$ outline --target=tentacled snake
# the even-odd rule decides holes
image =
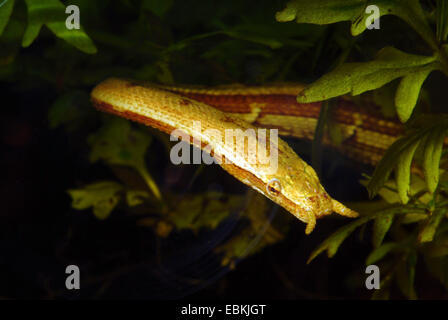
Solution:
[[[204,149],[207,144],[212,155],[221,157],[227,160],[219,163],[225,170],[245,184],[255,189],[286,209],[299,219],[307,224],[305,232],[309,235],[315,227],[317,219],[333,212],[349,217],[357,217],[357,213],[330,197],[321,184],[313,168],[307,164],[280,138],[273,147],[278,151],[278,169],[273,173],[266,169],[266,165],[259,163],[248,163],[247,158],[237,150],[228,148],[222,141],[207,133],[207,128],[223,132],[227,129],[238,129],[277,128],[280,134],[293,136],[312,140],[320,109],[320,103],[298,104],[295,97],[304,87],[299,84],[286,84],[255,87],[239,86],[229,86],[210,88],[201,88],[182,86],[164,86],[114,78],[110,78],[97,85],[91,93],[92,102],[97,109],[151,126],[169,134],[176,129],[180,130],[190,137],[190,143]],[[333,116],[345,138],[344,143],[334,146],[348,156],[365,163],[376,164],[385,150],[401,133],[401,127],[397,122],[364,112],[345,99],[340,99]],[[200,121],[201,125],[200,133],[193,125],[193,121]],[[331,139],[325,136],[324,143],[331,144]]]

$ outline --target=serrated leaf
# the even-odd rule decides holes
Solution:
[[[392,224],[394,215],[385,215],[383,216],[377,217],[374,221],[373,234],[372,241],[374,248],[379,248],[386,234],[389,230]]]
[[[288,2],[285,9],[276,13],[276,20],[280,22],[291,21],[295,19],[297,23],[329,24],[344,21],[351,21],[351,32],[354,37],[366,30],[367,26],[367,20],[370,20],[372,14],[369,9],[369,5],[373,5],[379,9],[379,18],[385,15],[396,15],[405,21],[418,31],[427,34],[430,30],[420,5],[419,0],[377,0],[373,1],[363,0],[341,0],[337,1],[331,0],[316,0],[312,1],[306,0],[295,0]]]
[[[45,25],[58,37],[69,43],[85,53],[93,54],[97,52],[97,49],[91,40],[82,28],[69,30],[66,26],[66,20],[68,16],[65,12],[66,6],[58,0],[25,0],[28,10],[28,25],[25,31],[22,42],[22,47],[28,47],[37,37],[43,25]]]
[[[0,3],[0,37],[9,21],[9,19],[13,10],[15,0],[2,0]]]
[[[123,190],[123,186],[121,184],[111,181],[105,181],[88,185],[81,189],[71,189],[67,191],[72,198],[72,206],[74,209],[83,210],[93,206],[93,213],[97,218],[102,220],[107,218],[118,203],[120,199],[119,192]]]
[[[419,232],[418,239],[420,243],[428,242],[432,241],[439,225],[448,210],[445,208],[439,208],[434,211],[430,217],[427,222],[423,227],[421,231]]]
[[[386,47],[381,50],[373,61],[362,63],[345,63],[323,76],[300,92],[297,98],[299,103],[309,103],[319,101],[346,94],[358,95],[364,92],[379,88],[395,79],[411,74],[436,69],[435,57],[415,55],[406,53],[392,47]]]
[[[442,152],[445,135],[445,129],[437,129],[433,131],[428,135],[424,148],[424,152],[423,167],[428,190],[432,193],[436,190],[439,180],[439,168]]]
[[[339,247],[346,238],[359,226],[363,224],[372,219],[372,217],[367,217],[367,216],[358,219],[346,225],[339,229],[331,235],[316,248],[311,254],[307,261],[308,264],[316,257],[321,253],[326,250],[329,258],[333,257],[336,253]]]
[[[353,36],[357,36],[366,30],[368,21],[375,17],[371,16],[378,8],[378,15],[379,13],[378,20],[383,15],[387,14],[389,10],[395,9],[395,2],[386,2],[386,6],[382,2],[381,0],[374,3],[375,7],[371,8],[367,6],[363,7],[358,14],[351,19],[352,22],[351,27],[351,33]],[[371,23],[374,21],[369,21]]]
[[[425,69],[417,72],[414,72],[402,78],[396,92],[395,99],[395,103],[398,116],[401,122],[406,122],[410,117],[416,105],[420,92],[420,90],[424,82],[430,73],[435,69],[431,67]]]
[[[405,204],[409,201],[410,179],[410,172],[412,160],[416,150],[420,142],[421,141],[417,141],[406,149],[399,155],[396,167],[396,178],[397,188],[400,199],[403,204]]]
[[[367,29],[367,20],[373,19],[372,15],[373,13],[372,9],[367,12],[368,6],[373,5],[379,9],[379,15],[378,19],[386,15],[395,15],[415,27],[416,21],[418,21],[418,25],[427,23],[418,0],[376,0],[374,1],[364,1],[365,4],[360,13],[356,17],[352,18],[351,32],[353,36],[359,35]]]

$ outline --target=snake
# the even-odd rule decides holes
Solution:
[[[254,132],[262,127],[268,130],[276,129],[280,135],[306,139],[313,139],[322,103],[311,103],[301,104],[297,102],[297,96],[304,88],[304,84],[296,83],[270,84],[259,86],[231,85],[208,87],[164,85],[119,78],[108,78],[95,86],[91,93],[91,102],[96,109],[158,129],[164,133],[182,132],[190,144],[208,152],[214,159],[222,159],[218,164],[226,171],[243,183],[256,190],[288,211],[297,218],[306,224],[305,233],[309,234],[315,229],[316,220],[334,212],[345,217],[357,217],[358,213],[332,198],[322,185],[314,169],[298,156],[282,138],[274,139],[267,133],[267,141],[256,138],[256,143],[268,149],[268,153],[278,155],[276,170],[270,170],[265,162],[249,161],[248,153],[235,145],[224,143],[223,139],[225,131]],[[330,145],[354,160],[371,165],[377,164],[386,150],[401,134],[401,126],[394,120],[388,119],[365,108],[361,109],[348,99],[343,97],[338,100],[331,117],[337,124],[344,142],[335,144],[327,133],[323,139],[324,144]],[[199,129],[195,122],[201,125]]]

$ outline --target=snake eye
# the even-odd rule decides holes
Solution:
[[[276,196],[280,194],[281,189],[281,185],[279,180],[274,178],[275,179],[272,179],[267,183],[266,188],[267,192],[272,196]]]

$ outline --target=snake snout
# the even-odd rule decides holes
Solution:
[[[320,218],[327,215],[331,214],[333,211],[332,199],[331,198],[326,192],[319,194],[308,197],[308,200],[310,204],[313,208],[315,213],[316,218]]]

